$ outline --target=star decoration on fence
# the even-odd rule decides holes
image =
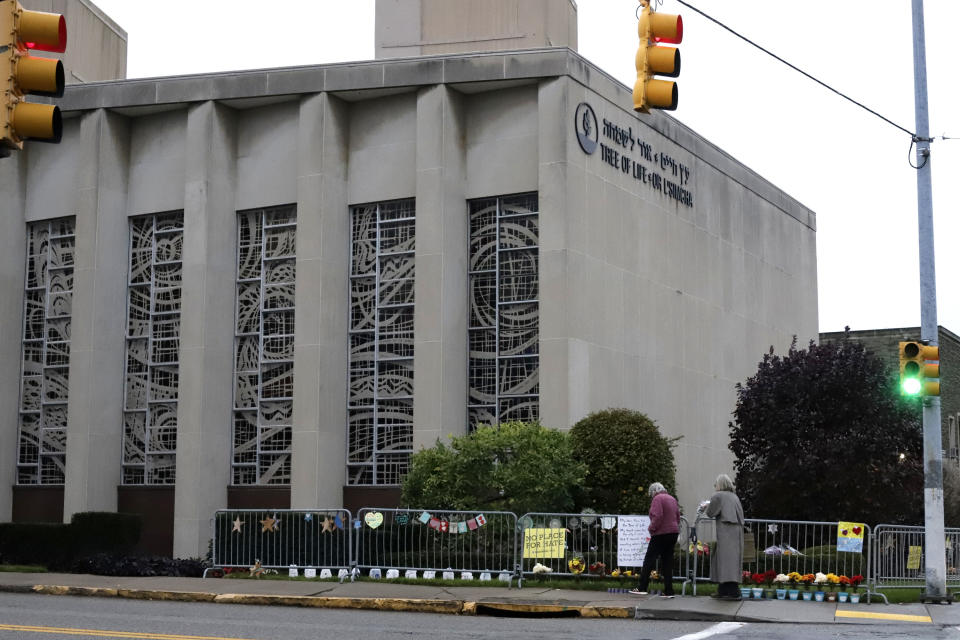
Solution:
[[[276,531],[277,525],[277,519],[274,517],[269,517],[269,516],[259,522],[262,524],[262,532],[272,532]]]
[[[322,523],[322,532],[328,532],[328,531],[332,533],[336,531],[335,521],[328,517],[325,517]]]
[[[242,533],[242,527],[244,523],[237,515],[237,518],[233,521],[233,525],[232,532],[238,532]]]

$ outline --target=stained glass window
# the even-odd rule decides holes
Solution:
[[[412,199],[351,207],[350,332],[348,415],[348,485],[397,485],[407,472],[413,447],[415,229],[415,207]]]
[[[232,484],[239,485],[289,484],[291,476],[296,258],[296,207],[291,205],[238,212],[238,249],[236,297],[234,366],[234,404],[232,434]]]
[[[539,419],[539,334],[538,197],[535,193],[469,201],[468,207],[470,222],[470,306],[468,320],[468,427],[473,430],[479,425],[518,420],[531,421]]]

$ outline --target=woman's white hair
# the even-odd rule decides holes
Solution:
[[[651,497],[656,496],[657,494],[666,492],[664,485],[658,482],[653,482],[649,487],[648,492]]]
[[[717,478],[714,486],[716,491],[726,491],[735,492],[735,486],[733,480],[726,474],[720,474]]]

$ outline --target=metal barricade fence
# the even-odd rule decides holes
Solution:
[[[860,552],[837,551],[837,536],[838,522],[773,520],[769,519],[745,519],[743,570],[753,574],[761,574],[771,570],[779,574],[788,574],[795,571],[800,574],[832,573],[849,577],[862,576],[866,588],[871,575],[871,531],[869,526],[861,525],[863,530],[854,534],[862,534],[863,544]],[[716,549],[716,526],[713,519],[700,515],[692,529],[688,552],[691,563],[687,581],[693,583],[693,594],[696,595],[696,581],[709,581],[710,567],[710,556]]]
[[[620,554],[621,526],[625,518],[639,518],[635,516],[616,514],[531,512],[521,516],[518,521],[521,533],[518,542],[518,560],[523,578],[537,575],[536,565],[544,566],[544,576],[592,576],[598,578],[611,575],[615,570],[621,571],[630,570],[633,575],[639,575],[640,563],[625,558]],[[674,555],[674,581],[682,579],[687,565],[685,541],[688,537],[688,524],[685,518],[681,518],[677,549]],[[645,539],[647,535],[646,524],[638,525],[631,521],[635,532]]]
[[[873,583],[876,590],[895,588],[926,588],[924,548],[925,546],[925,527],[919,526],[880,524],[874,528],[873,557]],[[946,582],[948,587],[956,588],[960,586],[960,529],[956,528],[945,528]]]
[[[456,571],[458,578],[462,572],[516,575],[517,516],[508,512],[471,512],[442,510],[363,508],[357,514],[358,527],[355,548],[356,566],[365,569],[398,570],[401,576],[407,571]]]
[[[214,567],[252,567],[258,560],[263,568],[287,568],[291,565],[336,570],[350,568],[352,559],[351,536],[352,517],[350,511],[343,509],[296,510],[233,510],[217,510],[213,520],[212,561]]]

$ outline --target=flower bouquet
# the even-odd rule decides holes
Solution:
[[[789,590],[789,600],[797,600],[799,596],[799,591],[798,586],[802,578],[801,574],[795,571],[788,573],[787,575]]]
[[[579,575],[583,573],[586,567],[585,563],[583,558],[579,556],[572,558],[568,561],[568,568],[572,574]]]
[[[605,563],[601,562],[595,562],[589,566],[589,572],[592,574],[602,576],[606,575],[607,571]]]

